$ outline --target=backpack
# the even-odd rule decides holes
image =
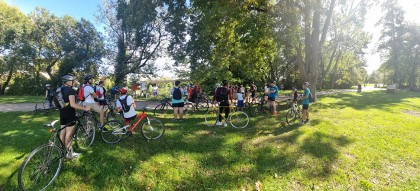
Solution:
[[[64,88],[62,87],[58,88],[57,89],[55,92],[53,99],[53,101],[55,105],[58,109],[61,109],[67,106],[68,104],[65,103],[63,94]]]
[[[216,99],[218,102],[227,101],[228,101],[228,88],[223,87],[219,87],[216,91]]]
[[[123,99],[119,99],[121,98],[117,99],[120,101],[122,108],[123,111],[125,112],[129,112],[132,104],[128,105],[127,102],[128,95]]]
[[[180,89],[181,88],[174,88],[173,95],[173,99],[178,100],[182,99],[182,93]]]
[[[85,101],[86,98],[90,96],[90,93],[88,96],[84,97],[84,88],[86,87],[85,85],[81,85],[77,90],[78,94],[77,98],[81,101]]]

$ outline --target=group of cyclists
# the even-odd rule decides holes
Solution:
[[[102,129],[104,122],[105,110],[104,105],[106,105],[105,97],[106,91],[103,86],[104,81],[97,81],[94,85],[92,75],[85,76],[83,83],[76,92],[74,88],[75,77],[71,75],[66,75],[60,78],[62,81],[61,92],[65,105],[60,111],[60,123],[62,128],[67,125],[68,127],[61,131],[60,136],[68,151],[67,158],[73,158],[78,157],[79,153],[74,153],[71,144],[72,138],[75,130],[76,110],[93,111],[99,114],[100,117],[99,122]],[[227,122],[222,122],[222,118],[221,114],[225,113],[225,120],[229,116],[231,104],[235,104],[234,99],[237,100],[236,103],[239,111],[243,108],[244,102],[255,102],[256,99],[257,87],[252,81],[248,87],[239,84],[231,85],[228,80],[223,80],[221,85],[217,84],[211,102],[219,105],[219,116],[216,123],[217,126],[227,126]],[[183,120],[183,110],[185,98],[189,99],[189,101],[196,101],[198,96],[201,92],[199,85],[194,85],[182,88],[179,79],[174,84],[175,86],[170,90],[172,105],[174,109],[173,120]],[[111,92],[111,96],[116,99],[116,92],[120,92],[120,96],[116,102],[117,111],[123,113],[124,122],[127,127],[137,115],[135,109],[135,101],[132,96],[127,95],[127,87],[119,88],[114,86]],[[275,101],[277,97],[279,89],[276,85],[275,81],[271,81],[264,86],[264,99],[269,107],[273,108],[273,115],[276,116],[277,114]],[[304,92],[302,97],[303,113],[301,124],[309,122],[309,99],[311,94],[309,88],[309,83],[305,82],[302,86]],[[45,96],[49,100],[51,105],[54,98],[54,91],[50,84],[47,84]],[[298,98],[297,89],[293,87],[293,101],[297,102]]]

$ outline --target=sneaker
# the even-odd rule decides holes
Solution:
[[[78,158],[80,155],[80,153],[72,152],[73,151],[69,152],[68,152],[66,156],[67,159],[71,159]]]
[[[226,122],[222,125],[225,127],[227,127],[227,123]]]
[[[173,121],[177,121],[179,119],[173,118]]]
[[[222,126],[223,125],[222,122],[218,122],[217,121],[216,126]]]

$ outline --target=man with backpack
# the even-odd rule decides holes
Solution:
[[[215,95],[213,98],[213,104],[215,105],[217,100],[218,103],[219,101],[219,115],[217,119],[216,125],[221,127],[222,123],[222,118],[221,113],[225,112],[225,119],[227,120],[229,116],[230,110],[230,106],[229,99],[232,104],[233,102],[233,96],[232,91],[229,87],[228,89],[229,83],[229,81],[227,80],[223,80],[222,82],[223,86],[222,87],[218,87],[215,91]],[[226,120],[223,124],[225,128],[227,125]]]
[[[117,100],[116,105],[118,111],[123,113],[124,122],[125,124],[125,128],[129,127],[131,122],[131,121],[135,119],[137,115],[135,109],[136,105],[134,100],[132,96],[126,95],[127,93],[127,88],[124,87],[119,90],[121,94],[120,98]],[[131,129],[128,129],[128,131],[131,131]]]
[[[184,105],[183,90],[180,86],[180,82],[181,83],[178,79],[176,82],[175,80],[175,87],[170,90],[170,91],[172,98],[172,106],[174,110],[174,120],[183,120],[183,109]],[[179,119],[178,117],[179,114]]]
[[[300,123],[300,125],[302,125],[308,122],[309,122],[309,113],[308,111],[310,102],[312,98],[312,95],[309,88],[309,84],[308,82],[304,82],[304,84],[302,86],[304,90],[303,96],[302,99],[302,107],[303,111],[302,120]]]
[[[98,96],[94,90],[93,86],[92,88],[93,80],[93,79],[91,75],[87,75],[84,79],[84,85],[80,88],[79,89],[78,96],[83,106],[89,106],[91,109],[92,110],[100,114],[100,124],[102,128],[104,124],[104,110],[100,107],[99,103],[94,100],[99,98],[98,97]]]

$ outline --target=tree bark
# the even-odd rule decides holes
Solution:
[[[5,90],[8,85],[9,84],[12,77],[13,75],[14,69],[13,67],[11,68],[10,69],[8,73],[6,80],[2,85],[0,91],[0,95],[4,95],[5,94]]]

